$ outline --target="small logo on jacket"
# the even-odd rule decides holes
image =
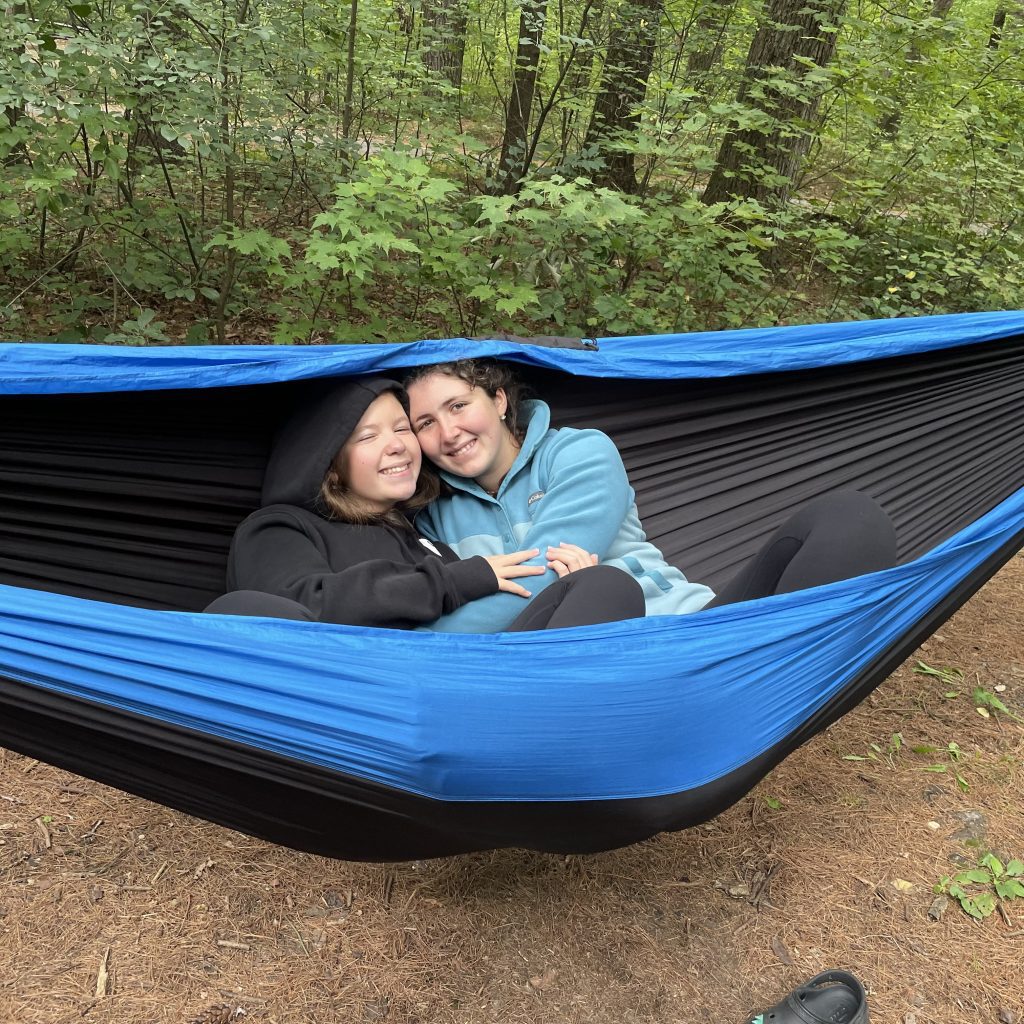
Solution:
[[[436,556],[441,557],[441,553],[431,541],[424,537],[420,537],[419,540],[421,544]]]
[[[532,494],[528,499],[528,507],[532,505],[543,497],[545,493],[544,491],[537,491]]]

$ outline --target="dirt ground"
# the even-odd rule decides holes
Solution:
[[[736,1024],[823,967],[846,966],[865,981],[875,1024],[1020,1024],[1024,1019],[1024,898],[1010,902],[979,923],[951,902],[941,914],[932,887],[943,876],[974,865],[986,851],[1024,860],[1024,726],[1004,714],[979,715],[972,692],[979,685],[1024,714],[1024,556],[1018,556],[863,705],[789,759],[743,801],[709,825],[600,856],[567,857],[505,851],[393,866],[349,865],[273,847],[7,752],[0,759],[0,1024],[176,1024],[380,1022],[384,1024],[542,1024]],[[965,672],[960,685],[913,671],[916,659]]]

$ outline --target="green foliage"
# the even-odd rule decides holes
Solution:
[[[970,785],[963,773],[964,754],[958,744],[950,741],[945,748],[939,748],[928,744],[916,745],[911,748],[916,755],[933,756],[937,754],[943,759],[932,763],[919,769],[924,772],[944,775],[948,774],[952,776],[957,787],[963,792],[969,791]]]
[[[878,744],[871,742],[864,755],[852,754],[843,755],[842,759],[849,761],[884,761],[891,769],[895,769],[895,763],[904,745],[904,740],[901,732],[893,733],[888,744],[884,749]]]
[[[608,53],[629,22],[629,4],[570,0],[547,13],[527,134],[530,171],[513,196],[493,193],[518,40],[520,10],[466,0],[431,5],[361,0],[350,67],[346,21],[323,3],[253,5],[247,0],[148,0],[59,3],[9,4],[0,53],[0,334],[135,343],[189,340],[357,341],[497,330],[590,335],[641,333],[1024,306],[1024,153],[1018,85],[1024,73],[1024,34],[1010,25],[993,44],[990,7],[966,0],[943,20],[917,8],[847,8],[833,61],[821,68],[808,58],[746,74],[747,50],[764,10],[761,0],[695,5],[666,0],[646,89],[638,91],[629,126],[596,146],[586,140]],[[730,133],[743,135],[738,173],[791,196],[788,203],[744,200],[705,205],[700,197]],[[635,195],[597,187],[607,160],[629,155],[638,178]],[[785,174],[764,157],[758,140],[804,153]],[[461,52],[458,75],[438,57]],[[982,701],[989,713],[1013,713]]]
[[[949,895],[957,900],[965,913],[979,921],[991,915],[996,909],[1000,902],[1009,902],[1024,897],[1024,863],[1014,858],[1004,865],[993,853],[987,853],[978,860],[978,867],[959,872],[953,876],[943,876],[933,889],[935,893]]]

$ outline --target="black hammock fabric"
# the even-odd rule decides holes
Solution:
[[[588,731],[579,709],[598,698],[632,693],[614,674],[550,713],[575,758],[592,756],[582,782],[541,779],[545,750],[539,743],[500,751],[519,773],[480,782],[463,762],[471,739],[418,754],[434,773],[382,762],[366,768],[346,752],[344,729],[333,738],[337,759],[291,732],[204,722],[177,693],[163,707],[129,693],[108,697],[97,682],[100,667],[38,669],[46,644],[35,631],[35,601],[63,629],[107,629],[117,649],[129,608],[196,612],[222,591],[227,549],[235,526],[256,506],[270,437],[310,385],[296,381],[229,387],[6,396],[0,407],[0,584],[13,589],[0,616],[12,653],[2,662],[0,743],[154,800],[298,849],[353,859],[393,860],[512,845],[562,852],[607,849],[709,819],[740,797],[787,754],[857,703],[1022,545],[1024,522],[1014,504],[1024,485],[1024,336],[1012,336],[948,348],[790,371],[694,379],[610,379],[581,373],[582,351],[572,372],[523,367],[534,392],[552,404],[554,425],[595,426],[612,436],[623,456],[649,536],[690,578],[715,586],[731,576],[784,518],[814,496],[852,486],[876,498],[897,525],[903,565],[892,572],[899,595],[849,640],[863,652],[852,672],[836,671],[832,684],[802,692],[792,681],[820,671],[787,625],[790,663],[766,666],[779,685],[806,695],[786,701],[776,695],[757,714],[774,724],[751,747],[726,726],[696,725],[735,752],[693,766],[674,754],[663,778],[622,766],[667,742],[661,732],[631,738],[607,778],[597,759],[610,742],[595,729],[594,753],[581,755],[572,730]],[[566,647],[593,642],[595,657],[629,666],[641,646],[666,642],[658,657],[688,666],[689,652],[660,619],[557,638]],[[531,641],[443,639],[451,644],[435,654],[453,671],[494,658],[510,689]],[[352,639],[370,662],[388,650],[405,659],[425,637],[304,624]],[[762,601],[764,622],[811,615],[799,596]],[[859,609],[872,589],[839,584],[833,603]],[[460,719],[459,692],[449,695],[450,730],[481,730],[481,718]],[[174,636],[205,628],[194,617],[173,616]],[[910,567],[945,557],[942,581]],[[724,609],[686,617],[726,623],[742,614]],[[712,649],[724,676],[755,654],[739,652],[733,667]],[[713,646],[687,622],[682,639]],[[692,682],[685,674],[658,684],[677,691]],[[541,729],[524,710],[520,733]],[[620,720],[634,722],[638,708],[625,705]],[[302,669],[315,672],[316,658],[303,655]],[[497,709],[509,695],[490,691]],[[280,635],[306,644],[296,629]],[[652,719],[664,709],[641,708]]]

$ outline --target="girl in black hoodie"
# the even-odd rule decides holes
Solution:
[[[268,463],[262,491],[263,507],[248,517],[236,531],[229,556],[228,593],[207,608],[207,612],[267,616],[411,630],[476,599],[501,591],[531,597],[515,579],[547,571],[543,567],[521,565],[538,551],[461,559],[446,545],[419,537],[407,518],[436,497],[439,484],[433,475],[420,476],[421,450],[409,425],[404,392],[396,382],[381,377],[340,383],[300,410],[279,433]],[[581,625],[644,616],[642,591],[630,576],[610,566],[588,566],[566,576],[529,603],[510,629],[516,631]]]

